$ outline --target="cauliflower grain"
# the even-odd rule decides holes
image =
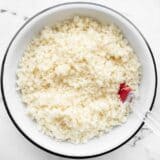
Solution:
[[[130,104],[122,103],[118,95],[119,85],[124,82],[133,89],[131,90],[137,93],[140,80],[141,71],[140,68],[141,66],[136,55],[118,27],[113,24],[108,24],[104,25],[94,19],[87,17],[74,16],[73,18],[58,23],[52,26],[45,27],[28,45],[19,63],[19,66],[17,72],[17,87],[20,91],[22,100],[26,105],[29,116],[33,119],[44,134],[62,141],[68,141],[74,143],[83,143],[94,137],[99,136],[109,131],[115,126],[120,125],[126,121],[130,111]]]

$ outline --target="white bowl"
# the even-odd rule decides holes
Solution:
[[[107,21],[111,21],[120,27],[125,36],[129,41],[131,45],[134,49],[142,65],[142,79],[140,87],[140,97],[135,103],[134,107],[138,107],[145,112],[152,109],[155,98],[157,87],[157,74],[156,67],[153,55],[150,48],[148,44],[138,29],[126,18],[119,13],[105,6],[99,4],[83,2],[71,2],[54,6],[44,10],[37,14],[31,18],[20,28],[11,41],[6,52],[3,62],[1,73],[2,71],[1,83],[3,100],[8,113],[11,119],[19,131],[31,142],[42,149],[51,153],[67,157],[82,158],[92,157],[100,155],[107,153],[116,149],[124,144],[134,136],[143,125],[143,122],[136,117],[136,115],[132,114],[129,117],[127,122],[121,126],[114,128],[111,132],[100,137],[92,139],[88,143],[75,145],[65,142],[59,142],[45,135],[38,131],[35,124],[26,114],[26,109],[21,101],[21,97],[16,90],[16,74],[17,66],[18,62],[22,56],[25,48],[28,43],[45,25],[50,25],[63,20],[71,17],[74,15],[80,15],[92,17],[104,23]]]

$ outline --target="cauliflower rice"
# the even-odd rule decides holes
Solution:
[[[17,73],[17,81],[18,89],[20,90],[23,102],[26,103],[28,113],[36,122],[43,133],[59,140],[72,142],[73,143],[83,143],[92,138],[107,132],[115,126],[120,125],[126,121],[132,104],[121,102],[118,93],[120,83],[125,83],[131,87],[133,92],[138,91],[138,87],[140,80],[140,64],[133,50],[130,46],[117,26],[110,24],[104,25],[91,18],[75,16],[72,19],[61,22],[53,26],[44,28],[37,37],[33,39],[26,49],[24,54],[20,61]]]

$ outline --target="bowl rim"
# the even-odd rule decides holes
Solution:
[[[136,131],[127,139],[122,143],[115,147],[107,151],[101,153],[88,156],[76,156],[66,155],[52,151],[38,144],[25,133],[21,130],[20,126],[17,124],[12,115],[7,104],[7,98],[6,98],[4,93],[3,78],[5,61],[10,48],[13,42],[23,28],[31,21],[38,16],[44,13],[45,12],[58,7],[75,4],[83,4],[97,6],[111,11],[117,14],[130,23],[136,30],[140,35],[144,41],[149,51],[151,56],[155,74],[155,81],[154,94],[152,98],[152,102],[150,107],[149,110],[151,111],[153,107],[155,100],[157,92],[158,79],[157,68],[154,56],[153,57],[153,53],[149,45],[149,44],[143,35],[137,27],[127,18],[122,14],[115,10],[105,5],[100,3],[88,2],[84,2],[78,1],[80,2],[72,2],[60,3],[47,8],[37,13],[30,18],[20,27],[11,40],[6,50],[5,54],[3,58],[1,69],[1,88],[2,98],[4,105],[9,117],[15,126],[22,135],[33,144],[39,148],[49,153],[59,156],[67,158],[71,158],[80,159],[97,157],[111,152],[119,148],[125,144],[134,137],[144,124],[144,122],[142,122]]]

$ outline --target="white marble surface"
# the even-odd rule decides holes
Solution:
[[[136,25],[142,32],[150,44],[154,54],[158,68],[158,73],[160,73],[160,0],[120,0],[122,1],[114,0],[105,0],[106,5],[113,8],[117,10],[126,16],[132,21],[136,24]],[[43,9],[53,5],[61,1],[49,0],[0,0],[0,62],[1,62],[7,46],[12,37],[19,27],[30,17],[37,12]],[[0,127],[1,125],[0,134],[0,160],[8,160],[12,159],[17,160],[50,160],[57,159],[61,160],[62,158],[49,154],[39,149],[26,140],[17,130],[12,123],[7,114],[4,108],[1,98],[0,99]],[[153,134],[151,130],[144,126],[136,136],[129,142],[119,149],[109,154],[96,158],[94,159],[111,160],[133,160],[137,159],[144,160],[160,160],[160,137]],[[154,109],[154,112],[160,111],[160,89],[158,86],[158,93]]]

